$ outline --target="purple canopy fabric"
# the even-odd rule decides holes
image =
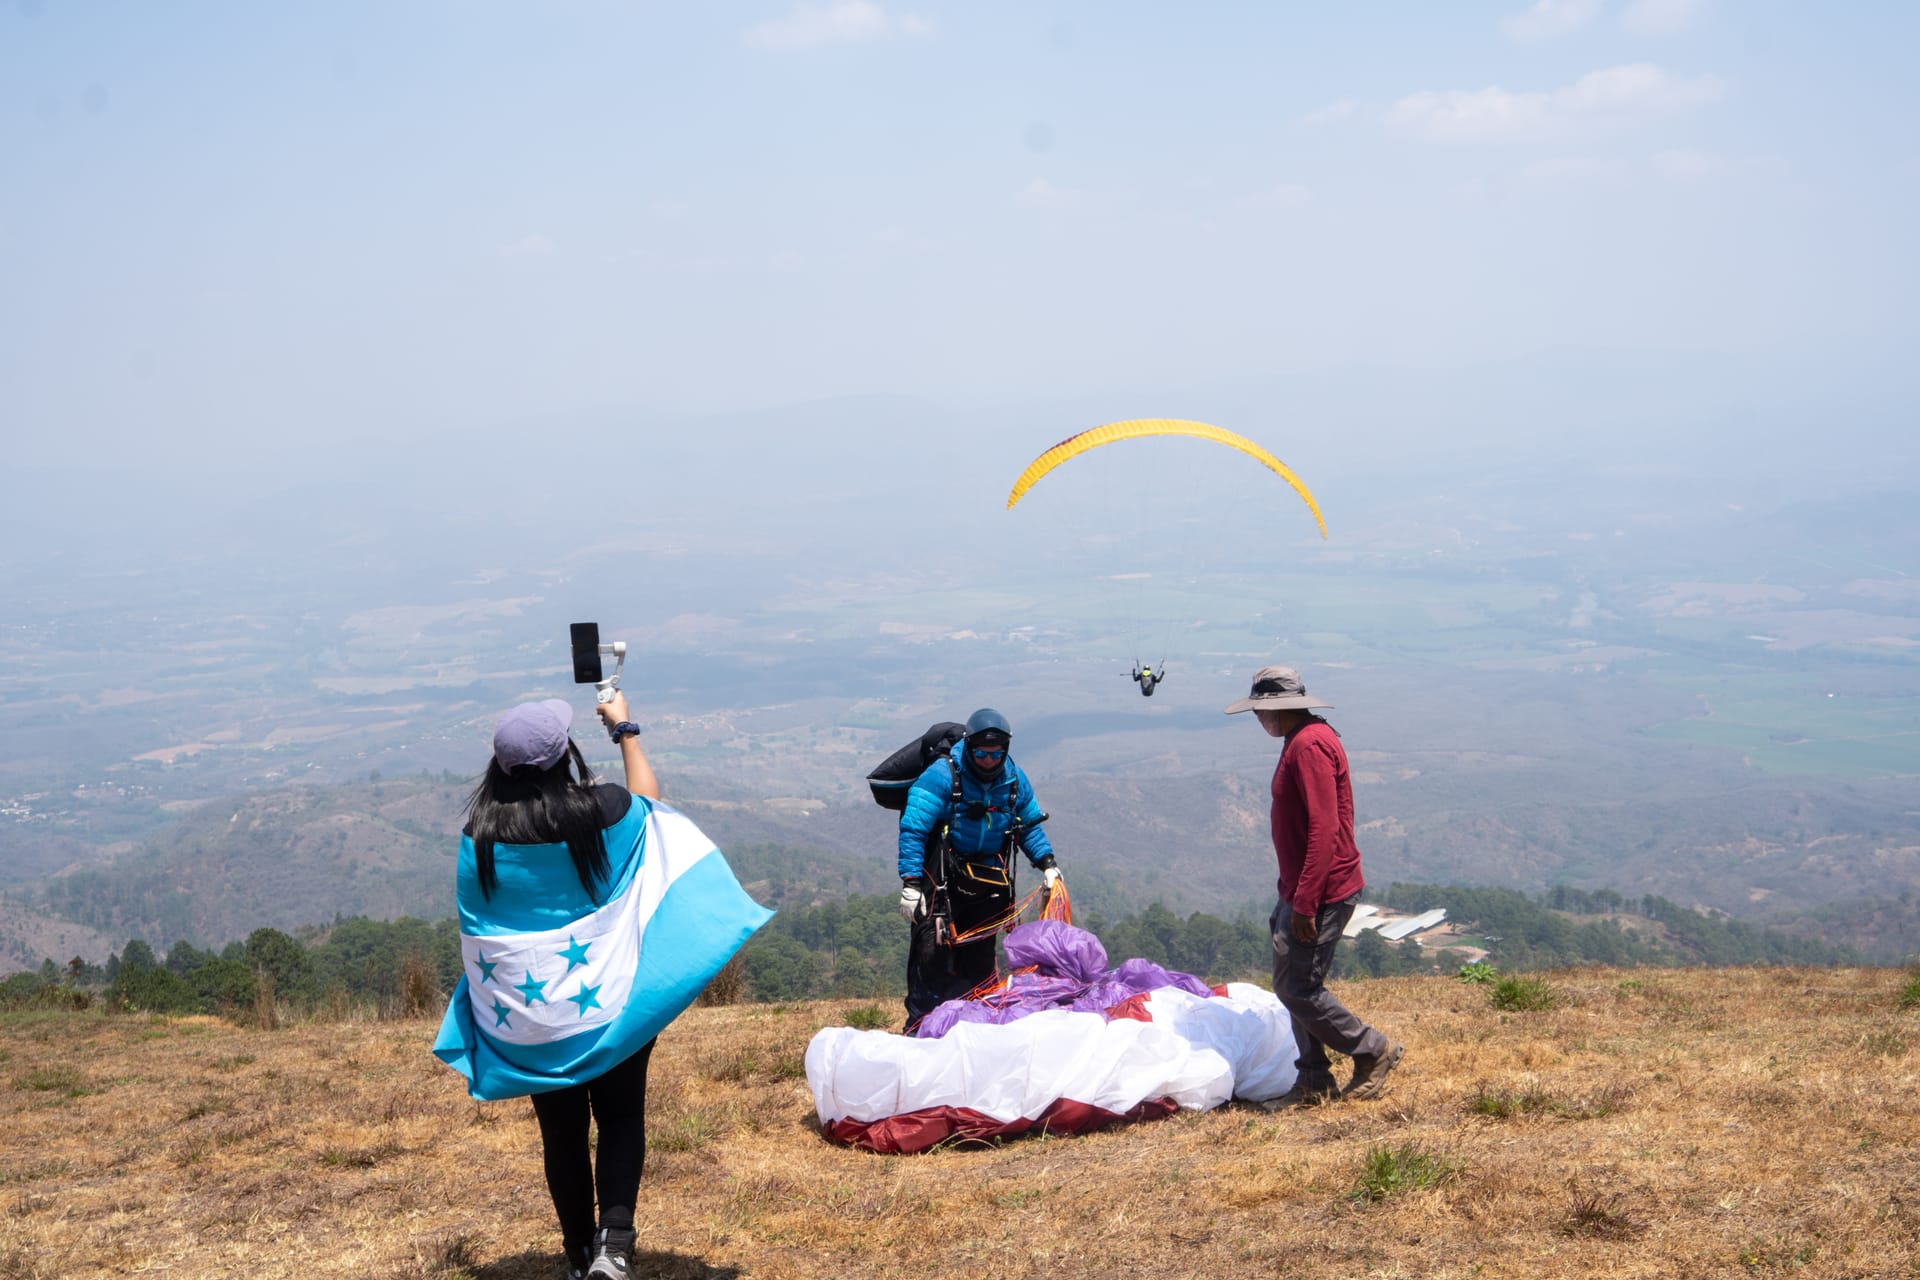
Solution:
[[[1007,989],[981,1000],[953,1000],[943,1003],[923,1018],[914,1034],[919,1038],[939,1038],[959,1022],[1004,1024],[1045,1009],[1059,1008],[1102,1013],[1135,995],[1170,986],[1203,998],[1214,994],[1208,985],[1189,974],[1173,972],[1144,959],[1129,959],[1113,970],[1107,969],[1108,957],[1099,940],[1087,931],[1062,922],[1042,919],[1017,926],[1006,937],[1005,948],[1010,966],[1016,970],[1038,965],[1036,972],[1013,974]]]

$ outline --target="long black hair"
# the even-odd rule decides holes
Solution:
[[[497,885],[493,854],[495,843],[522,844],[566,843],[581,884],[596,902],[609,873],[600,806],[593,790],[594,776],[576,744],[569,740],[566,754],[544,771],[527,766],[508,771],[494,758],[466,803],[467,831],[474,843],[482,897],[490,898]]]

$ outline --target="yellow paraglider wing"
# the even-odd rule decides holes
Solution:
[[[1155,435],[1185,435],[1224,444],[1254,458],[1286,480],[1312,511],[1324,540],[1327,536],[1326,526],[1316,499],[1296,474],[1264,448],[1242,436],[1219,427],[1195,421],[1156,418],[1121,421],[1096,427],[1067,438],[1041,454],[1018,476],[1007,501],[1009,511],[1046,474],[1068,460],[1091,449],[1117,441]]]

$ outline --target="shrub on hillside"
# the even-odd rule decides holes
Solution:
[[[1499,979],[1498,970],[1492,965],[1483,959],[1460,967],[1456,975],[1460,981],[1474,985],[1491,985]]]
[[[394,1005],[396,1016],[403,1019],[420,1018],[439,1012],[445,998],[428,957],[419,951],[410,951],[404,958],[400,976],[399,991]]]
[[[0,982],[0,1010],[84,1010],[91,1007],[94,998],[90,992],[61,984],[46,982],[42,975],[34,973],[16,973]]]
[[[1624,1242],[1636,1238],[1646,1231],[1648,1223],[1623,1209],[1620,1195],[1604,1196],[1597,1192],[1575,1193],[1559,1229],[1563,1235]]]
[[[202,1001],[186,980],[164,968],[123,964],[106,994],[110,1006],[130,1011],[170,1014],[184,1014],[202,1011]]]
[[[700,1007],[729,1006],[739,1003],[745,996],[746,981],[744,952],[736,952],[718,972],[701,993],[696,1002]]]
[[[1908,976],[1897,998],[1897,1007],[1904,1012],[1920,1006],[1920,970]]]
[[[0,981],[0,1003],[16,1006],[34,996],[43,989],[44,984],[38,975],[30,972],[15,973]]]
[[[262,1030],[277,1030],[281,1023],[276,995],[276,983],[273,970],[263,967],[255,972],[254,995],[251,1005],[241,1012],[238,1021]]]
[[[876,1030],[889,1028],[899,1019],[896,1015],[876,1005],[865,1005],[848,1010],[844,1018],[845,1025],[858,1030]]]
[[[271,975],[274,990],[280,998],[304,1003],[312,1000],[317,993],[311,958],[305,948],[290,936],[276,929],[260,928],[249,935],[245,945],[247,963],[256,973],[265,972]]]
[[[326,933],[324,940],[309,947],[316,984],[322,993],[341,990],[354,1002],[371,1000],[384,1007],[400,1002],[408,956],[418,956],[426,961],[437,989],[450,992],[462,978],[463,968],[456,923],[450,919],[432,923],[409,916],[386,922],[357,917],[336,921]]]
[[[1410,1191],[1435,1187],[1452,1178],[1459,1170],[1459,1165],[1448,1157],[1428,1150],[1413,1141],[1396,1146],[1374,1146],[1367,1153],[1349,1198],[1365,1203],[1378,1202]]]
[[[1490,987],[1489,997],[1492,1008],[1504,1011],[1539,1011],[1552,1009],[1560,1003],[1560,996],[1552,986],[1543,979],[1532,975],[1510,975],[1497,978]]]
[[[200,1011],[232,1016],[234,1012],[250,1005],[254,998],[256,989],[256,976],[243,960],[227,957],[210,952],[201,952],[199,961],[184,973],[184,979],[198,998]]]

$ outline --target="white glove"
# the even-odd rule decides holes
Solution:
[[[1061,877],[1057,867],[1046,867],[1043,872],[1043,887],[1050,892],[1054,889]]]
[[[900,914],[910,924],[919,919],[923,909],[923,896],[919,888],[911,884],[903,885],[900,897]]]

